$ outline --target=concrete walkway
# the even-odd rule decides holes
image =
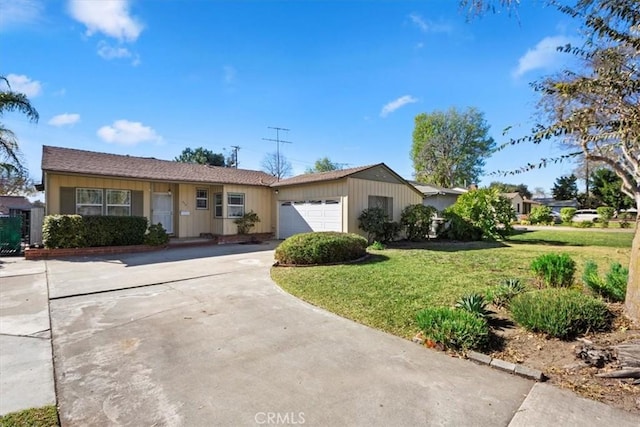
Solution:
[[[281,291],[269,278],[273,244],[183,248],[130,256],[47,261],[58,398],[62,425],[148,425],[183,426],[291,424],[319,425],[473,425],[477,426],[582,425],[638,425],[638,417],[599,403],[578,398],[574,394],[445,355],[339,317],[309,305]],[[2,387],[0,397],[2,401],[9,390]]]

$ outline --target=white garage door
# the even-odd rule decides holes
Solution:
[[[284,239],[294,234],[315,231],[342,231],[342,209],[340,199],[328,199],[326,200],[296,201],[283,201],[279,202],[279,238]]]

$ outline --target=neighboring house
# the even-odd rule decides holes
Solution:
[[[517,215],[526,215],[530,214],[533,207],[541,204],[538,201],[527,199],[522,196],[517,192],[512,193],[503,193],[502,195],[509,199],[516,214]]]
[[[440,212],[447,208],[455,203],[460,195],[466,193],[467,190],[460,188],[450,189],[433,185],[429,185],[414,181],[408,181],[423,194],[423,204],[427,206],[433,206]]]
[[[559,201],[552,198],[536,198],[534,201],[542,205],[550,207],[553,212],[560,214],[560,210],[563,208],[569,207],[578,209],[580,205],[576,199],[568,200],[563,200]]]
[[[31,212],[34,205],[24,196],[0,196],[0,217],[21,217],[21,239],[29,241],[30,233]]]
[[[225,236],[237,234],[237,228],[233,221],[243,216],[245,212],[254,211],[260,218],[252,232],[272,234],[279,238],[285,238],[298,232],[309,231],[338,231],[359,233],[357,218],[362,210],[375,205],[387,209],[393,219],[399,220],[401,210],[408,204],[421,203],[422,197],[418,191],[384,164],[299,176],[279,181],[264,172],[94,152],[64,148],[43,146],[42,164],[46,209],[46,214],[127,215],[145,216],[153,223],[161,223],[170,234],[180,238],[209,234]]]

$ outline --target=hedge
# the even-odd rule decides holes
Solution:
[[[140,245],[144,243],[144,237],[147,230],[147,219],[143,217],[62,215],[51,215],[45,217],[43,227],[43,240],[46,248],[72,248],[87,247]]]

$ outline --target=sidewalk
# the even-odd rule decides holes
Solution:
[[[27,261],[18,257],[2,257],[0,263],[0,415],[25,409],[56,404],[54,384],[48,299],[45,266],[44,261]]]

